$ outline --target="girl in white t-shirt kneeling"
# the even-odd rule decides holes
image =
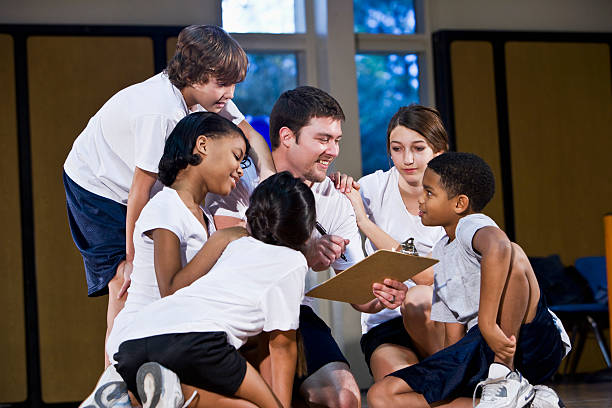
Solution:
[[[439,114],[435,109],[413,104],[399,109],[390,120],[387,131],[387,151],[393,163],[393,167],[387,171],[379,170],[360,179],[360,190],[346,193],[354,207],[358,226],[367,238],[365,246],[368,256],[378,249],[393,249],[409,238],[413,238],[414,245],[420,256],[429,256],[435,243],[445,235],[443,227],[424,226],[420,220],[418,200],[424,192],[422,178],[428,162],[434,157],[448,150],[448,137]],[[405,282],[404,290],[408,289],[401,307],[392,309],[391,299],[384,299],[385,292],[374,290],[378,298],[371,303],[370,313],[362,313],[362,332],[361,347],[375,382],[379,381],[391,372],[415,363],[443,348],[444,327],[429,318],[432,301],[433,268],[429,269]]]
[[[197,395],[193,407],[220,404],[244,406],[245,400],[262,407],[290,406],[292,386],[297,357],[295,333],[299,323],[299,309],[304,291],[304,282],[307,269],[306,259],[300,251],[310,236],[316,221],[314,196],[307,186],[286,171],[270,177],[259,185],[252,194],[247,214],[247,225],[251,235],[231,242],[210,272],[190,285],[146,307],[136,315],[124,341],[115,357],[117,370],[126,382],[130,391],[138,394],[145,407],[164,406],[181,406],[184,395]],[[272,373],[272,390],[268,387],[262,377],[237,351],[249,338],[263,331],[269,332]]]

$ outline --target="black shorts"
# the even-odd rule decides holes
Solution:
[[[399,345],[408,348],[416,352],[413,348],[413,343],[403,324],[403,318],[399,316],[397,317],[382,323],[370,329],[367,333],[363,334],[360,341],[361,349],[363,353],[371,375],[372,374],[370,364],[372,354],[381,344],[390,344]]]
[[[246,361],[233,346],[228,343],[226,332],[193,332],[191,333],[168,334],[149,337],[123,342],[114,356],[117,370],[127,384],[129,390],[137,396],[136,375],[141,365],[147,362],[156,362],[176,373],[180,379],[181,383],[228,396],[233,396],[243,381],[246,371]]]
[[[322,319],[319,318],[309,306],[300,306],[299,329],[302,339],[307,368],[307,374],[302,377],[295,377],[295,387],[299,387],[303,381],[319,369],[327,364],[334,362],[345,362],[348,366],[348,362],[341,351],[338,345],[332,336],[331,330]]]
[[[402,379],[416,392],[423,395],[429,403],[463,396],[471,397],[478,382],[487,378],[489,366],[493,363],[495,355],[484,339],[477,324],[467,332],[463,338],[456,343],[436,353],[417,364],[404,368],[389,374]],[[532,322],[521,325],[514,361],[515,367],[531,384],[540,384],[549,379],[558,369],[565,354],[565,349],[558,330],[542,296],[538,304],[536,315]]]

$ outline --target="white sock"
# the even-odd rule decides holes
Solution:
[[[489,378],[497,378],[504,377],[509,373],[512,371],[506,366],[500,363],[492,363],[489,368],[488,377]]]

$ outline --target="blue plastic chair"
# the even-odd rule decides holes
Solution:
[[[576,259],[575,267],[588,283],[593,293],[595,303],[558,305],[549,307],[567,325],[571,325],[570,332],[571,341],[574,346],[572,352],[567,357],[567,362],[565,368],[565,374],[571,374],[575,374],[576,368],[584,347],[589,330],[593,331],[606,366],[611,369],[610,353],[603,339],[601,329],[609,326],[606,263],[605,255],[598,257],[587,257]]]

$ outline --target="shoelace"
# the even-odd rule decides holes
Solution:
[[[549,405],[548,399],[552,399],[556,400],[557,407],[559,404],[559,399],[557,394],[551,389],[547,387],[539,385],[534,387],[535,397],[531,403],[531,408],[542,408]]]
[[[494,396],[496,396],[503,387],[502,381],[507,379],[504,377],[498,377],[500,378],[488,379],[484,380],[478,383],[474,391],[473,396],[473,408],[477,407],[476,406],[476,395],[479,388],[483,386],[483,390],[481,400],[487,401],[488,400],[492,400]]]
[[[186,401],[185,402],[182,406],[182,408],[187,408],[192,401],[194,400],[198,393],[196,392],[198,391],[194,391],[190,398]]]

